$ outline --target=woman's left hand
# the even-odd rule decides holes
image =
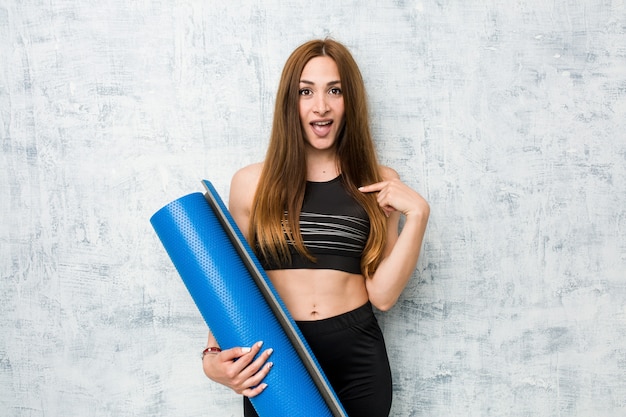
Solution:
[[[421,217],[428,216],[430,210],[428,202],[418,193],[409,187],[397,178],[383,181],[358,188],[363,193],[378,192],[377,199],[379,205],[387,216],[396,211],[403,213],[407,217],[419,216]]]

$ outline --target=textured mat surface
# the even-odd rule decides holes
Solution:
[[[264,348],[274,348],[272,359],[274,366],[264,381],[269,385],[263,393],[251,400],[260,417],[289,417],[346,416],[345,412],[320,369],[308,346],[278,296],[257,260],[210,182],[203,181],[208,193],[193,193],[171,202],[152,216],[151,223],[204,319],[222,348],[250,346],[260,340],[264,341]]]

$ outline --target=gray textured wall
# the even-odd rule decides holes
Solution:
[[[295,1],[158,2],[114,0],[64,1],[0,1],[0,415],[6,416],[240,416],[240,401],[232,392],[205,380],[198,355],[205,342],[206,328],[149,224],[148,218],[168,201],[202,189],[199,180],[207,177],[226,198],[231,175],[242,165],[262,159],[269,132],[279,71],[291,50],[307,39],[329,35],[348,44],[361,66],[369,89],[373,127],[382,159],[431,202],[432,215],[419,268],[395,309],[379,316],[386,335],[394,373],[394,416],[625,416],[626,410],[626,11],[624,1],[316,1],[308,5]]]

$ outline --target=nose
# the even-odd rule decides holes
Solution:
[[[316,97],[315,105],[313,111],[314,113],[319,115],[322,116],[326,114],[329,110],[329,108],[325,94],[321,94]]]

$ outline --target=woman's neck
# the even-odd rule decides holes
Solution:
[[[307,155],[307,180],[317,182],[322,182],[335,179],[340,173],[339,167],[337,161],[336,153],[334,152],[309,152]]]

